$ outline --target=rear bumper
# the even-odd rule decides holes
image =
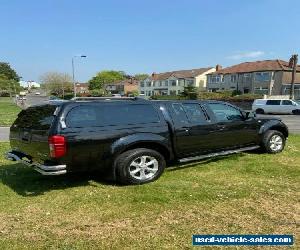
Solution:
[[[59,175],[66,174],[67,170],[66,169],[66,165],[56,165],[52,166],[44,165],[30,161],[31,160],[24,159],[24,156],[21,155],[14,151],[10,151],[5,154],[5,158],[12,161],[17,161],[22,163],[30,167],[34,168],[34,170],[35,170],[43,175]]]

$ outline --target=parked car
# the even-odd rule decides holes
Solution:
[[[40,95],[40,92],[35,92],[35,95]]]
[[[228,103],[217,101],[149,101],[138,98],[105,98],[84,98],[66,102],[31,107],[22,111],[10,129],[10,143],[12,150],[5,155],[10,160],[22,161],[44,175],[59,175],[69,172],[99,170],[104,170],[109,172],[113,178],[122,183],[131,184],[142,184],[155,180],[160,177],[166,166],[174,162],[184,163],[210,157],[235,153],[259,148],[269,153],[279,153],[284,149],[286,140],[288,136],[288,128],[281,120],[274,118],[258,118],[253,114],[242,110]]]
[[[300,112],[300,104],[297,102],[292,100],[282,99],[257,99],[253,102],[252,107],[252,111],[256,112],[258,114],[272,113],[273,114],[299,114]]]

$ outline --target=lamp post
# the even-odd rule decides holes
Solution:
[[[72,75],[73,83],[74,93],[74,97],[76,97],[76,89],[75,76],[74,61],[74,59],[77,57],[84,58],[88,57],[85,55],[76,55],[72,57]]]

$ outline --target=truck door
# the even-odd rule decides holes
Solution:
[[[215,124],[217,130],[216,135],[219,140],[215,140],[219,148],[227,149],[255,144],[257,144],[258,140],[258,125],[257,121],[253,118],[245,119],[242,114],[240,109],[228,104],[224,103],[219,103],[208,103],[205,107],[209,113],[213,113],[214,119],[213,123]]]
[[[186,156],[199,155],[216,150],[216,140],[218,139],[215,134],[215,126],[211,122],[211,121],[205,113],[199,103],[170,103],[168,108],[172,117],[173,122],[174,126],[175,146],[176,153],[180,157]]]

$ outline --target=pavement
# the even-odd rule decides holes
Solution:
[[[9,139],[9,127],[0,127],[0,141],[8,141]]]

